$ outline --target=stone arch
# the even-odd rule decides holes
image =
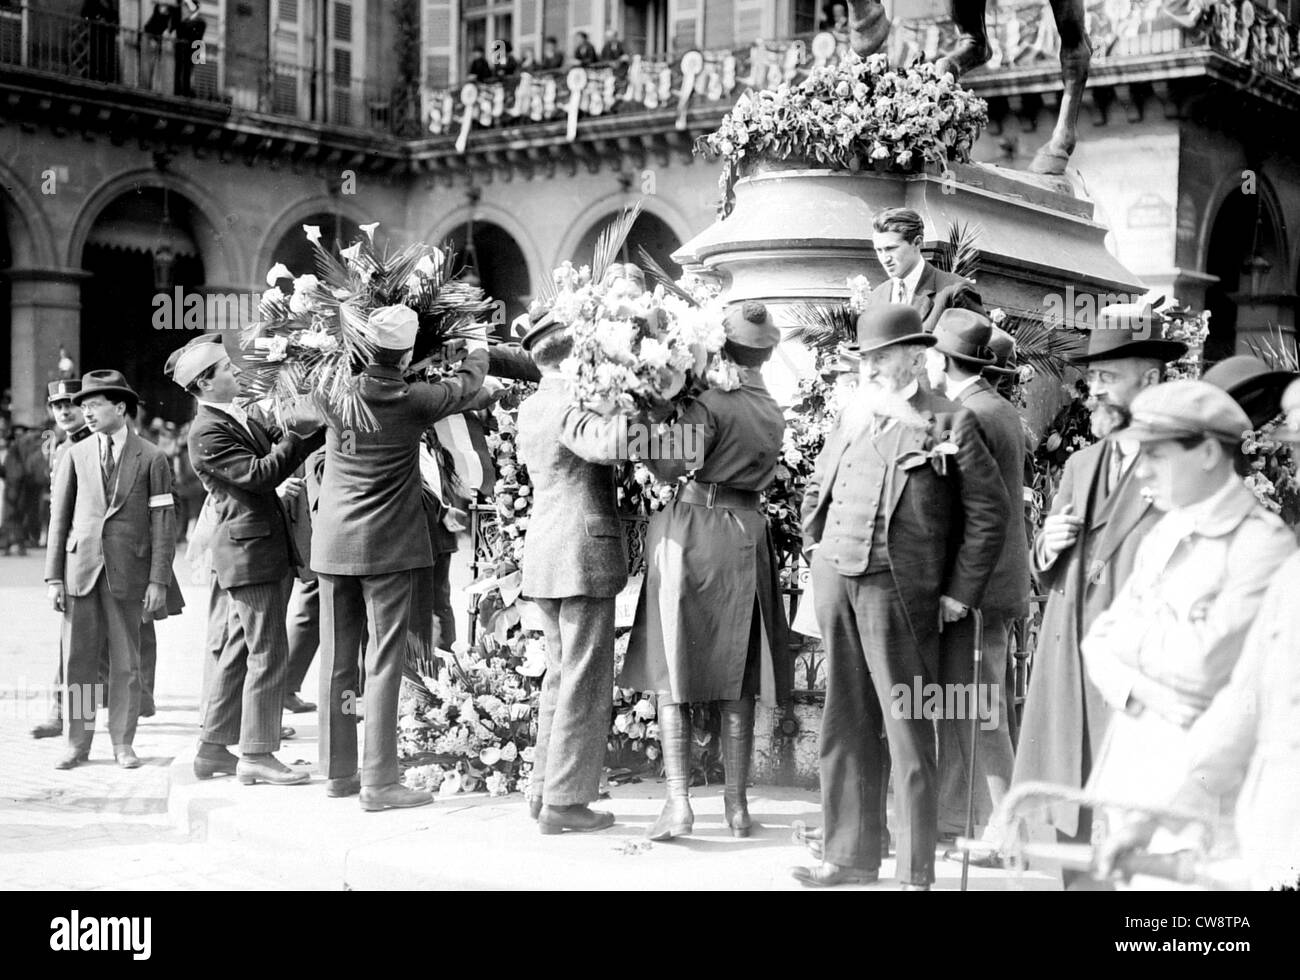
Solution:
[[[528,269],[531,295],[537,295],[541,276],[549,275],[552,267],[545,264],[535,239],[513,213],[489,202],[481,201],[472,206],[476,224],[489,223],[499,226],[509,235],[520,249]],[[422,240],[432,245],[441,245],[455,229],[467,222],[471,213],[471,205],[466,202],[443,216]]]
[[[620,192],[614,192],[598,199],[586,208],[572,221],[561,242],[560,250],[552,265],[557,265],[568,258],[579,265],[589,261],[589,256],[579,256],[575,254],[594,228],[598,231],[629,202],[627,196]],[[690,240],[693,235],[690,225],[676,208],[659,196],[642,197],[643,215],[649,215],[663,223],[678,238],[679,244]]]
[[[261,278],[274,262],[273,255],[285,237],[295,231],[301,232],[301,226],[310,218],[319,214],[332,213],[358,226],[375,220],[375,216],[365,213],[355,202],[323,194],[294,202],[271,222],[258,248],[251,274],[255,282],[265,288]],[[294,270],[302,272],[309,270]]]
[[[54,232],[38,199],[27,189],[28,179],[18,177],[7,163],[0,161],[0,206],[4,213],[4,230],[14,257],[21,262],[20,267],[52,268],[61,264]]]

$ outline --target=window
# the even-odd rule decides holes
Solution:
[[[504,49],[499,46],[503,41],[513,45],[513,0],[463,0],[462,6],[463,76],[469,76],[468,68],[474,56],[474,48],[481,47],[488,62],[494,66],[498,63],[493,55],[504,59]]]
[[[620,29],[623,42],[629,52],[653,57],[666,54],[668,47],[668,0],[624,0],[622,5]]]

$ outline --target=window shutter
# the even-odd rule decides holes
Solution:
[[[737,48],[749,46],[758,38],[771,39],[775,36],[775,19],[773,5],[763,0],[735,0],[733,43],[729,47]]]
[[[670,0],[669,9],[669,34],[670,46],[674,54],[679,55],[688,50],[699,47],[703,42],[703,34],[701,17],[703,0]]]
[[[703,46],[710,49],[732,48],[735,25],[735,0],[704,0],[705,9],[704,18],[704,33]]]
[[[458,13],[456,0],[424,0],[422,11],[423,71],[425,87],[436,89],[450,86],[459,73],[453,69],[458,63],[456,47],[458,33],[456,26]]]

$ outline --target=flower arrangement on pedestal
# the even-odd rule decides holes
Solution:
[[[724,158],[720,186],[723,193],[722,218],[731,211],[734,183],[745,165],[760,160],[801,160],[810,165],[839,170],[873,169],[912,174],[932,165],[946,172],[948,161],[969,162],[970,151],[988,119],[986,103],[928,62],[902,68],[890,67],[884,53],[863,59],[850,53],[833,66],[816,68],[798,85],[780,84],[777,89],[743,93],[715,132],[697,141],[697,149]]]
[[[324,247],[319,226],[302,226],[313,249],[317,271],[296,276],[279,262],[265,275],[269,288],[262,295],[258,318],[244,329],[240,344],[250,351],[241,385],[250,400],[269,399],[279,421],[296,402],[308,396],[343,428],[372,432],[378,423],[357,392],[356,373],[374,352],[372,318],[385,316],[392,307],[408,307],[418,314],[417,359],[453,340],[469,337],[468,328],[492,308],[480,289],[458,279],[454,253],[418,242],[391,253],[375,248],[377,222],[361,226],[365,236],[335,255]],[[287,294],[279,284],[293,281]]]

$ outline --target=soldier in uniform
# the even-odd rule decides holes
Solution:
[[[627,547],[617,509],[616,467],[624,456],[628,423],[622,415],[608,418],[573,405],[559,366],[573,347],[562,323],[546,315],[537,321],[521,342],[543,374],[537,391],[522,403],[519,413],[518,454],[533,480],[534,500],[523,567],[522,593],[537,604],[545,620],[547,668],[541,694],[530,806],[543,834],[601,831],[614,824],[614,814],[589,808],[597,798],[612,704],[614,665],[615,599],[628,581]]]
[[[401,305],[374,310],[368,322],[377,350],[358,381],[360,394],[379,424],[374,432],[347,431],[334,419],[330,419],[310,564],[320,581],[320,762],[328,777],[327,794],[338,798],[360,793],[360,806],[366,811],[431,804],[432,795],[402,787],[397,755],[397,703],[412,614],[413,589],[433,560],[422,498],[419,449],[424,431],[440,417],[458,412],[479,392],[488,364],[485,338],[475,338],[455,377],[435,383],[407,383],[403,374],[410,365],[418,327],[416,311]],[[355,703],[360,686],[359,665],[367,621],[371,633],[366,655],[365,747],[362,768],[358,771]]]
[[[691,729],[690,703],[717,701],[721,707],[725,821],[732,836],[748,837],[752,828],[745,795],[752,749],[755,702],[764,675],[781,702],[789,700],[792,684],[788,634],[775,557],[761,495],[774,481],[784,434],[784,414],[767,390],[759,370],[781,338],[764,304],[748,302],[727,311],[725,354],[738,366],[741,384],[737,389],[708,388],[657,436],[644,463],[658,478],[669,482],[692,475],[671,504],[651,517],[646,540],[647,570],[620,686],[658,693],[658,720],[666,778],[666,804],[650,832],[650,840],[667,840],[691,833],[694,816],[689,802]]]

